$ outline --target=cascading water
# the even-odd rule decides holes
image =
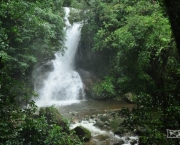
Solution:
[[[112,145],[118,143],[121,139],[125,143],[122,145],[131,145],[131,139],[139,140],[137,136],[131,136],[126,139],[126,137],[120,137],[116,135],[111,131],[102,130],[94,126],[96,118],[92,119],[93,111],[96,114],[93,110],[103,111],[108,108],[114,109],[114,106],[110,107],[109,105],[118,105],[116,104],[108,102],[102,106],[100,106],[104,103],[98,101],[98,105],[94,101],[88,105],[87,101],[80,103],[82,104],[77,104],[69,105],[73,103],[78,103],[82,100],[84,100],[84,93],[83,84],[79,75],[74,69],[74,59],[79,40],[80,36],[80,24],[75,23],[71,26],[68,20],[68,16],[70,9],[65,7],[66,17],[65,15],[66,25],[65,29],[66,33],[66,40],[65,45],[67,48],[63,56],[60,52],[55,53],[55,59],[50,63],[45,64],[48,68],[52,69],[51,65],[48,64],[52,64],[54,69],[49,73],[44,73],[44,70],[47,70],[47,68],[43,69],[44,65],[40,67],[34,72],[36,77],[35,84],[35,90],[38,94],[38,98],[35,101],[38,107],[44,106],[59,105],[56,107],[61,111],[65,110],[64,115],[66,114],[68,116],[73,113],[69,111],[73,110],[78,111],[82,111],[82,114],[90,114],[90,119],[85,119],[80,122],[78,121],[70,125],[70,130],[78,126],[82,126],[90,131],[92,136],[90,143],[100,145],[109,144],[107,145]],[[77,116],[72,114],[71,118],[76,117],[80,117],[81,115],[80,112]],[[68,104],[69,106],[63,106]],[[64,107],[58,107],[58,106],[62,106]]]
[[[45,79],[43,83],[43,87],[41,89],[37,89],[35,86],[35,91],[37,92],[39,97],[36,101],[37,106],[41,106],[58,105],[68,105],[73,103],[77,103],[84,99],[83,83],[82,82],[80,76],[78,72],[74,71],[74,59],[78,44],[80,37],[80,25],[79,23],[75,23],[72,25],[69,23],[68,18],[69,13],[70,9],[68,8],[64,8],[64,9],[66,13],[65,17],[66,23],[66,30],[65,28],[66,34],[66,40],[65,45],[67,49],[66,48],[65,52],[63,56],[60,52],[55,53],[55,59],[52,61],[53,63],[54,70],[48,74],[47,78]]]

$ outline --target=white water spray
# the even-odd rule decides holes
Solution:
[[[110,139],[108,145],[114,145],[115,143],[119,144],[118,143],[121,139],[124,143],[121,144],[124,145],[132,145],[131,140],[137,140],[138,142],[138,137],[136,136],[127,136],[129,137],[125,136],[121,137],[116,135],[111,131],[108,131],[100,129],[97,127],[93,125],[97,122],[95,120],[91,119],[89,121],[87,120],[79,122],[74,123],[76,124],[71,124],[70,129],[73,129],[78,126],[81,126],[87,129],[91,132],[92,137],[95,138],[92,142],[95,144],[99,145],[103,145],[105,144],[104,140],[108,139],[108,138]],[[102,140],[98,140],[97,136],[100,136],[98,135],[103,136],[106,138],[106,139]],[[133,145],[138,145],[138,143],[136,143]]]
[[[65,51],[64,55],[63,55],[59,53],[55,53],[55,60],[53,60],[54,71],[53,69],[53,71],[49,73],[48,77],[44,80],[43,84],[43,88],[42,88],[38,90],[35,88],[36,92],[37,92],[39,97],[36,101],[37,106],[41,106],[60,105],[69,105],[73,103],[77,103],[84,99],[83,83],[79,75],[75,70],[74,72],[74,59],[78,44],[80,37],[80,24],[76,23],[75,22],[72,26],[69,22],[68,19],[68,15],[70,10],[69,8],[65,8],[66,16],[65,15],[66,25],[66,40],[65,45],[67,49]]]

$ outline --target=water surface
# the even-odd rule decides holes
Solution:
[[[66,117],[69,118],[73,115],[70,114],[74,112],[78,114],[78,118],[80,119],[86,116],[87,115],[91,115],[101,113],[99,114],[106,113],[108,111],[119,110],[117,109],[126,108],[133,109],[131,108],[135,107],[135,104],[131,104],[125,101],[108,100],[104,101],[90,100],[85,100],[78,103],[70,104],[72,105],[60,106],[56,105],[56,107],[59,111],[62,114]]]

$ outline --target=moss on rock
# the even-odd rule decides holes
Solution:
[[[78,127],[74,128],[75,133],[76,133],[79,138],[84,140],[86,142],[90,140],[91,138],[91,132],[85,128],[81,126],[76,126]]]
[[[40,117],[42,116],[46,117],[48,124],[55,124],[62,127],[64,130],[68,130],[67,128],[67,124],[65,120],[61,114],[60,114],[56,108],[52,107],[41,107],[39,111],[39,115]]]

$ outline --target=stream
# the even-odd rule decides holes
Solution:
[[[89,100],[85,100],[78,103],[75,103],[70,105],[62,106],[55,105],[57,109],[58,109],[60,113],[64,115],[66,118],[71,119],[73,113],[74,113],[74,117],[79,120],[83,119],[84,117],[88,115],[89,116],[93,115],[107,113],[105,112],[117,110],[123,108],[127,108],[131,109],[135,106],[134,104],[130,104],[124,101],[115,101],[109,100],[105,101]]]
[[[132,134],[128,134],[128,133],[124,136],[119,137],[121,136],[116,135],[109,129],[104,129],[106,130],[101,129],[95,125],[97,119],[99,115],[105,115],[109,113],[107,112],[112,112],[117,111],[123,108],[129,108],[130,110],[136,106],[134,104],[130,104],[124,101],[106,101],[88,100],[84,100],[79,103],[71,104],[72,105],[61,106],[55,105],[55,106],[63,116],[69,120],[70,120],[70,129],[73,129],[78,126],[81,126],[87,129],[91,132],[92,137],[90,141],[84,144],[85,145],[113,145],[117,144],[121,142],[122,144],[120,145],[131,145],[132,140],[138,140],[138,136],[132,136]],[[136,145],[138,144],[134,144],[132,145]]]

